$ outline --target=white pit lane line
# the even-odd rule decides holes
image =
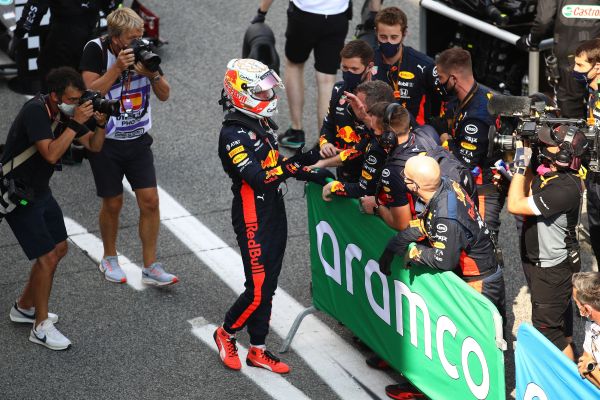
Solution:
[[[364,356],[352,346],[343,340],[325,324],[312,314],[304,319],[291,347],[306,363],[341,398],[356,400],[360,399],[371,400],[375,397],[386,398],[385,386],[396,383],[384,372],[372,369],[366,365]],[[162,224],[197,256],[200,261],[208,267],[238,295],[244,290],[244,276],[241,256],[192,215],[166,192],[158,186]],[[271,329],[281,337],[285,338],[295,318],[305,307],[288,294],[282,288],[278,288],[273,300],[273,306],[271,320]],[[130,185],[124,180],[124,187],[133,195]]]
[[[95,261],[99,264],[103,254],[103,245],[101,239],[90,233],[86,229],[70,218],[64,217],[65,224],[69,238],[75,245],[84,251]],[[138,291],[144,290],[147,286],[142,283],[142,272],[141,267],[133,263],[125,256],[119,254],[119,263],[127,278],[127,284]],[[107,281],[107,284],[114,284],[112,283]],[[101,274],[98,269],[98,274]]]

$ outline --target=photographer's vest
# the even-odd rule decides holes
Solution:
[[[149,79],[136,73],[132,70],[126,70],[116,82],[111,87],[105,97],[108,99],[114,99],[119,100],[121,107],[121,115],[116,117],[111,116],[106,127],[106,138],[117,140],[129,140],[137,138],[150,130],[152,125],[150,101],[151,85]],[[108,43],[101,38],[91,40],[101,48],[103,56],[103,73],[111,67],[116,61],[116,57],[112,52],[108,50]]]

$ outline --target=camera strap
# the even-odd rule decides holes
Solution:
[[[17,156],[13,158],[5,164],[1,166],[1,172],[0,176],[6,176],[16,168],[17,168],[25,162],[37,152],[37,149],[35,145],[31,145]],[[54,133],[57,127],[60,123],[60,119],[52,119],[51,112],[44,98],[39,95],[36,99],[42,101],[48,113],[48,115],[52,122],[50,129]]]

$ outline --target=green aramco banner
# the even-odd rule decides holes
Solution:
[[[312,272],[313,301],[316,308],[326,312],[345,325],[358,337],[432,399],[505,399],[505,389],[502,326],[500,315],[491,303],[451,272],[438,272],[426,267],[413,266],[409,269],[402,268],[402,259],[397,257],[391,277],[380,274],[377,260],[394,231],[378,218],[360,213],[356,199],[337,198],[328,203],[321,200],[321,187],[314,184],[308,184],[307,193]]]

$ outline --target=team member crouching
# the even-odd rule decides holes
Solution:
[[[241,363],[237,353],[235,333],[247,326],[251,344],[246,361],[247,365],[264,368],[277,373],[289,373],[290,367],[265,349],[265,341],[268,333],[272,301],[283,260],[287,238],[287,223],[282,191],[279,185],[292,176],[298,180],[313,181],[323,184],[326,174],[312,170],[303,165],[316,162],[303,154],[285,160],[280,154],[275,134],[276,125],[270,118],[276,110],[277,102],[275,87],[284,88],[276,73],[260,62],[250,59],[233,59],[228,63],[224,81],[224,96],[222,102],[227,110],[219,138],[219,155],[224,169],[232,181],[233,202],[232,207],[232,221],[242,257],[246,279],[245,290],[227,312],[222,326],[215,331],[214,336],[223,363],[230,369],[241,370]]]

